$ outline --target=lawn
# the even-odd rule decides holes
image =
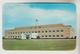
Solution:
[[[3,48],[6,50],[74,50],[76,45],[76,40],[74,39],[38,39],[24,40],[8,40],[4,39],[3,42]]]

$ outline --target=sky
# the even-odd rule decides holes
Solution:
[[[3,10],[3,28],[4,30],[11,29],[18,27],[23,27],[32,26],[36,25],[36,20],[37,18],[37,23],[40,25],[54,24],[58,24],[71,25],[75,30],[76,28],[76,8],[74,4],[66,3],[6,3],[5,5],[4,3]]]

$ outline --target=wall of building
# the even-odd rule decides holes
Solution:
[[[71,29],[71,27],[67,27],[61,24],[62,25],[51,25],[37,26],[30,27],[22,28],[18,28],[11,30],[5,32],[5,38],[21,38],[21,34],[24,33],[38,33],[38,36],[41,38],[70,38],[71,33],[70,35]]]

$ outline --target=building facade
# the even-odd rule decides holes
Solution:
[[[5,33],[4,37],[7,38],[11,38],[9,39],[13,38],[11,39],[16,38],[21,39],[21,34],[24,33],[22,34],[28,33],[32,34],[33,33],[37,33],[38,34],[37,37],[40,38],[70,38],[74,36],[74,33],[71,26],[67,25],[59,24],[51,24],[47,25],[33,26],[29,27],[17,28],[5,31],[4,35]],[[26,39],[27,39],[27,38],[26,37]]]

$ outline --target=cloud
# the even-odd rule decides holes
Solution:
[[[19,5],[12,5],[14,8],[9,7],[6,11],[6,14],[10,16],[11,18],[15,18],[20,15],[22,15],[20,14],[27,16],[25,17],[29,16],[33,17],[36,18],[34,17],[45,18],[62,18],[66,16],[68,17],[66,18],[70,18],[74,17],[74,13],[71,12],[66,10],[62,10],[56,9],[58,10],[55,9],[51,10],[47,10],[36,8],[32,8],[28,6],[30,5],[24,6],[26,5],[17,4]],[[11,6],[11,5],[10,4],[10,6]]]
[[[23,5],[19,4],[17,5],[18,4],[14,5],[6,6],[4,10],[4,17],[5,15],[8,19],[9,20],[5,20],[9,23],[16,24],[14,23],[19,24],[21,22],[25,25],[26,24],[31,23],[29,22],[33,23],[33,19],[37,19],[35,18],[39,19],[39,23],[42,24],[46,24],[50,23],[48,24],[55,23],[59,23],[68,24],[72,24],[72,25],[76,22],[74,22],[76,17],[75,13],[69,11],[65,9],[66,10],[54,9],[56,8],[52,9],[46,9],[36,8],[32,8],[28,5]],[[25,22],[26,22],[27,23],[25,23]],[[24,22],[24,23],[23,23],[23,22]]]

